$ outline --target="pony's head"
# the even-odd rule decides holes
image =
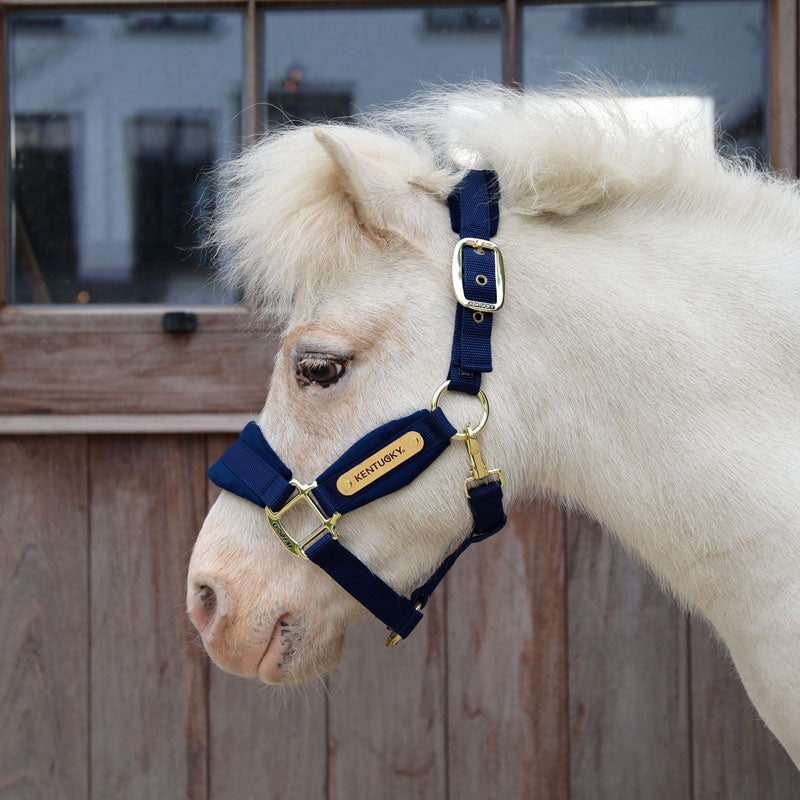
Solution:
[[[298,480],[308,483],[361,436],[381,424],[427,406],[434,388],[447,376],[454,305],[449,265],[454,241],[446,199],[459,175],[436,168],[431,157],[403,136],[346,126],[303,127],[266,140],[228,167],[216,231],[232,276],[253,303],[284,324],[266,403],[257,424]],[[273,533],[262,508],[224,490],[207,516],[193,552],[188,581],[188,610],[214,660],[226,670],[272,682],[301,680],[328,670],[339,660],[347,624],[367,612],[316,565],[290,554]],[[471,518],[461,487],[468,465],[465,455],[448,452],[408,488],[346,515],[337,526],[342,543],[398,592],[405,594],[424,581],[469,528]],[[481,405],[467,398],[443,401],[453,419],[478,420]],[[313,520],[299,511],[288,514],[286,525],[297,533],[313,530]]]
[[[598,375],[598,338],[618,310],[607,285],[619,253],[612,249],[587,273],[598,240],[569,220],[582,210],[602,209],[635,193],[659,199],[676,173],[711,185],[719,169],[708,154],[687,162],[692,138],[636,134],[619,105],[573,96],[557,100],[481,86],[452,92],[375,117],[362,127],[331,125],[300,128],[265,138],[224,169],[214,237],[226,275],[252,305],[281,326],[281,345],[258,426],[298,481],[309,483],[368,430],[425,407],[448,371],[455,305],[449,265],[457,235],[452,232],[446,199],[467,167],[494,169],[499,174],[501,197],[498,243],[513,268],[511,299],[493,325],[493,373],[487,377],[493,416],[482,442],[493,465],[511,468],[505,493],[510,505],[524,486],[574,498],[586,493],[586,471],[578,459],[567,463],[576,443],[593,442],[603,452],[602,424],[592,425],[583,397],[612,397]],[[193,552],[188,581],[188,610],[214,660],[225,669],[271,682],[300,680],[328,671],[339,659],[346,626],[366,611],[318,567],[289,553],[274,535],[262,508],[224,490],[208,515]],[[461,488],[469,466],[461,447],[451,447],[406,488],[347,514],[337,526],[342,543],[388,584],[403,595],[424,582],[470,529],[471,516]],[[456,428],[478,421],[477,400],[462,395],[445,400],[446,415]],[[300,539],[316,522],[293,510],[286,523]],[[637,325],[622,314],[617,328],[628,332]],[[627,340],[623,335],[619,359],[627,364]],[[599,293],[610,300],[604,305],[593,302]]]

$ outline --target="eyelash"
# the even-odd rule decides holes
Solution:
[[[295,376],[298,383],[302,388],[310,385],[314,385],[325,388],[334,384],[343,376],[349,363],[349,359],[334,356],[322,353],[305,353],[297,361],[295,369]],[[321,374],[327,368],[328,372]],[[327,378],[323,375],[331,375]],[[332,366],[333,372],[329,371]],[[317,376],[313,375],[316,370]]]

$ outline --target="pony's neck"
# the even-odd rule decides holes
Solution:
[[[748,221],[703,206],[699,196],[695,207],[656,208],[627,203],[566,218],[509,218],[503,222],[502,237],[509,277],[509,295],[501,325],[496,325],[494,386],[500,386],[511,435],[505,441],[507,463],[524,465],[512,489],[520,494],[531,486],[566,498],[612,528],[691,601],[707,604],[709,589],[693,568],[700,554],[747,543],[764,532],[797,526],[800,503],[800,370],[800,299],[796,279],[797,225],[778,236],[775,221],[786,209]],[[771,187],[753,184],[753,193],[769,192]],[[760,196],[751,201],[769,207]]]

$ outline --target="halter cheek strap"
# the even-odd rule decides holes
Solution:
[[[264,508],[272,530],[291,553],[312,561],[391,629],[386,644],[391,647],[407,636],[422,619],[421,610],[454,562],[468,547],[500,530],[506,521],[502,500],[503,472],[485,467],[476,438],[488,419],[489,404],[480,388],[482,374],[491,370],[491,328],[493,312],[502,307],[504,290],[503,262],[499,250],[488,238],[497,231],[499,190],[494,172],[472,170],[463,178],[449,200],[453,228],[461,237],[453,256],[453,285],[458,302],[449,378],[436,392],[430,408],[384,424],[363,436],[310,484],[299,483],[267,442],[258,426],[250,421],[237,440],[210,468],[208,476],[215,484]],[[471,471],[463,486],[473,517],[473,529],[468,537],[408,599],[398,594],[339,542],[335,524],[340,516],[409,485],[447,448],[453,439],[465,440]],[[437,406],[440,395],[448,389],[479,395],[485,413],[475,429],[468,425],[459,434]],[[294,505],[305,501],[320,519],[318,527],[303,537],[293,536],[284,526],[282,518]]]

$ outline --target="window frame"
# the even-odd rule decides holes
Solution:
[[[177,305],[75,307],[11,305],[8,296],[8,216],[4,207],[0,224],[0,433],[31,433],[235,431],[264,401],[275,345],[262,331],[246,335],[248,312],[243,306],[207,306],[190,309]],[[206,8],[243,10],[245,143],[259,134],[258,102],[261,96],[263,55],[262,12],[275,9],[413,7],[491,5],[503,8],[502,71],[504,84],[517,87],[521,81],[521,14],[523,5],[556,5],[567,0],[522,3],[518,0],[487,0],[483,2],[403,0],[379,3],[369,0],[141,0],[0,0],[0,141],[5,157],[0,160],[0,195],[8,202],[9,170],[7,14],[21,10],[98,11]],[[798,0],[769,0],[769,77],[771,162],[777,172],[798,177]],[[161,315],[177,308],[194,311],[198,318],[198,331],[190,334],[161,333]],[[209,360],[226,367],[224,377],[215,382],[209,372]],[[152,383],[165,373],[171,377],[174,389],[160,381],[155,394]],[[72,374],[92,383],[93,391],[68,380]],[[139,346],[133,368],[131,346]]]

